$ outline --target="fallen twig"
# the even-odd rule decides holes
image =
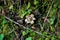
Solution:
[[[35,31],[31,29],[20,24],[16,22],[5,16],[5,18],[12,22],[16,24],[21,28],[29,30],[34,32],[40,35],[42,35],[42,33]],[[10,32],[11,34],[14,30],[11,32]]]
[[[53,0],[51,5],[49,9],[45,18],[46,18],[44,21],[46,20],[49,15],[50,12],[53,4],[54,2],[54,0]],[[45,23],[46,22],[44,22],[44,23]]]

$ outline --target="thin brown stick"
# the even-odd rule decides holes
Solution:
[[[54,0],[53,0],[51,5],[49,9],[45,18],[47,19],[47,17],[48,17],[50,12],[52,8],[52,6],[54,2]],[[45,23],[45,22],[44,21],[44,23]]]
[[[42,33],[40,32],[35,31],[31,29],[20,24],[16,22],[5,16],[5,18],[14,23],[18,25],[19,25],[20,28],[26,29],[34,32],[40,35],[42,35]],[[9,33],[12,33],[14,31],[16,31],[14,30],[11,32]]]

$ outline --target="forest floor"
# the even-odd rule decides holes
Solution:
[[[0,0],[0,40],[60,40],[60,11],[59,8],[60,10],[60,5],[59,0]]]

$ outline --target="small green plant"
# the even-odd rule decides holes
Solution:
[[[29,37],[24,40],[32,40],[32,37]]]
[[[0,34],[0,40],[3,40],[4,36],[4,34]]]
[[[27,6],[28,10],[31,6],[29,1]]]
[[[23,18],[25,15],[30,14],[31,14],[32,9],[31,11],[30,7],[30,3],[29,1],[27,6],[26,4],[24,8],[24,5],[18,12],[20,17]]]
[[[34,0],[34,4],[37,5],[39,2],[36,0]]]
[[[24,36],[26,35],[31,31],[28,30],[26,30],[22,32],[23,37]]]

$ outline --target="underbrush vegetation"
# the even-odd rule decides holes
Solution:
[[[60,0],[0,0],[0,40],[60,40],[60,2],[59,4]]]

